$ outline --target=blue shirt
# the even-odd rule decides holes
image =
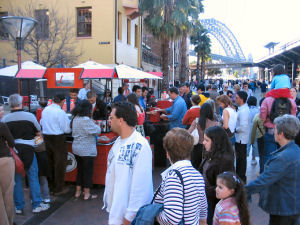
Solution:
[[[290,78],[286,75],[284,74],[280,74],[282,75],[275,75],[272,80],[271,85],[271,89],[276,89],[287,88],[291,88]]]
[[[143,107],[144,110],[146,110],[146,105],[145,100],[143,96],[140,96],[139,99],[139,103],[141,107]]]
[[[178,96],[174,101],[172,106],[166,109],[166,112],[171,114],[167,116],[169,120],[170,125],[170,129],[174,128],[175,127],[185,128],[185,125],[182,124],[182,120],[187,110],[187,108],[186,104],[184,100],[181,96]]]
[[[126,101],[126,99],[127,99],[125,95],[120,95],[119,93],[119,95],[115,97],[113,101],[114,103],[122,101]]]

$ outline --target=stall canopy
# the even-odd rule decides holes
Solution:
[[[31,61],[26,61],[21,64],[21,70],[18,71],[18,65],[9,66],[2,69],[0,69],[0,76],[4,76],[20,78],[42,78],[42,77],[45,72],[46,68],[42,66]]]
[[[163,79],[155,75],[151,74],[150,73],[139,70],[126,65],[119,65],[115,67],[117,73],[117,77],[121,79]]]
[[[163,73],[161,72],[147,72],[153,75],[157,76],[161,78],[163,78]]]
[[[107,78],[111,78],[113,77],[114,69],[111,67],[92,61],[87,61],[87,62],[80,64],[72,68],[82,68],[84,69],[82,74],[81,75],[80,79],[94,79]]]

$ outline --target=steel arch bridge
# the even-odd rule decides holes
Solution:
[[[226,56],[224,57],[223,57],[219,55],[214,55],[213,53],[213,58],[220,59],[221,59],[226,62],[243,62],[247,61],[240,46],[236,38],[229,28],[223,23],[213,18],[209,19],[204,19],[200,20],[201,23],[208,32],[209,33],[215,37],[221,45],[225,52]]]

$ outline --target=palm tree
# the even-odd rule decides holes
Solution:
[[[198,20],[198,17],[199,13],[203,13],[204,11],[202,0],[197,0],[193,1],[190,1],[190,6],[188,11],[189,19],[187,23],[183,24],[182,29],[181,48],[181,58],[180,77],[180,83],[184,83],[187,78],[187,36],[192,33],[193,29],[193,23]]]
[[[147,30],[153,34],[153,36],[161,40],[161,47],[162,69],[164,76],[163,75],[162,89],[165,90],[168,88],[169,82],[168,71],[169,73],[169,46],[170,40],[176,40],[181,36],[184,25],[189,23],[189,19],[188,19],[190,15],[195,16],[197,10],[202,8],[198,6],[201,2],[201,0],[140,0],[139,5],[139,10],[144,16],[144,24]]]
[[[199,81],[199,72],[200,70],[201,77],[200,79],[203,80],[204,78],[205,65],[205,61],[210,57],[211,51],[211,41],[208,35],[207,34],[207,30],[201,25],[199,21],[196,22],[194,26],[194,32],[191,36],[191,43],[195,46],[194,51],[196,52],[197,58],[197,71],[196,76],[198,81]],[[200,59],[201,61],[201,66],[200,63]]]

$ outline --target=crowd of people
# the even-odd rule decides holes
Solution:
[[[110,89],[100,99],[87,82],[80,91],[72,89],[68,97],[58,94],[53,99],[53,103],[43,110],[40,121],[32,114],[22,110],[22,99],[19,94],[9,96],[10,113],[3,115],[3,106],[0,105],[0,166],[0,224],[13,224],[14,213],[22,215],[24,207],[23,180],[22,174],[15,173],[11,150],[16,151],[23,163],[30,192],[32,212],[37,213],[49,209],[51,201],[50,194],[58,196],[69,191],[64,182],[67,159],[67,147],[65,134],[71,134],[73,138],[72,148],[77,162],[77,176],[74,200],[78,200],[82,196],[83,200],[94,199],[98,196],[91,193],[94,162],[97,152],[96,145],[101,129],[95,120],[102,119],[109,119],[111,130],[119,136],[108,154],[104,196],[103,197],[104,207],[109,213],[108,223],[113,225],[142,224],[146,221],[152,221],[151,224],[250,225],[250,216],[247,203],[253,193],[260,193],[259,206],[270,215],[269,225],[297,225],[300,213],[300,156],[299,139],[300,123],[297,117],[297,87],[292,85],[281,64],[273,68],[274,76],[268,92],[266,82],[247,81],[234,81],[226,83],[218,81],[211,83],[205,81],[195,85],[187,82],[177,87],[170,87],[164,98],[168,96],[172,103],[171,107],[149,111],[149,106],[156,106],[152,91],[135,84],[131,90],[126,83],[118,89],[118,95],[113,98]],[[169,130],[161,140],[170,166],[161,174],[162,181],[157,190],[153,193],[152,162],[153,154],[149,143],[145,136],[144,126],[148,123],[148,116],[160,112],[160,118],[169,121]],[[258,177],[251,182],[247,181],[247,156],[251,154],[251,165],[257,165],[256,157],[258,153],[260,171]],[[43,150],[37,150],[36,137],[42,138],[45,146]],[[262,98],[257,106],[257,99],[254,94],[258,85],[261,90]],[[70,119],[63,109],[66,101],[67,111],[72,110]]]

